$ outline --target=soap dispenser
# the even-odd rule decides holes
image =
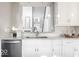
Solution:
[[[17,37],[17,33],[15,32],[13,32],[13,38],[16,38]]]
[[[17,33],[16,32],[17,29],[14,25],[12,28],[12,37],[15,38],[17,37]]]

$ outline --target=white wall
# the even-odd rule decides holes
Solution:
[[[43,2],[45,3],[41,2],[23,2],[19,4],[26,6],[32,6],[34,7],[43,6],[41,7],[46,6],[51,6],[52,4],[52,2]]]
[[[11,37],[11,29],[13,26],[18,27],[20,27],[20,25],[22,21],[19,19],[21,19],[20,16],[19,12],[20,14],[19,7],[19,3],[15,2],[0,2],[0,37],[4,38],[9,37]]]
[[[11,25],[16,27],[17,22],[16,18],[17,18],[16,14],[17,16],[17,3],[11,3]]]
[[[58,34],[59,33],[59,34],[63,34],[63,33],[71,33],[72,30],[74,30],[74,27],[60,26],[60,27],[55,27],[55,31],[51,33],[42,33],[42,34],[40,34],[40,37],[41,35],[47,35],[47,36],[51,36],[52,37],[53,34],[55,34],[55,33]],[[52,9],[51,10],[53,10],[53,7],[52,4],[49,4],[49,3],[44,3],[43,5],[41,1],[41,4],[40,3],[30,3],[29,1],[28,3],[20,3],[20,5],[25,5],[25,6],[34,6],[35,7],[36,6],[37,7],[37,6],[46,6],[46,5],[48,6],[51,5]],[[14,4],[14,5],[17,5],[15,8],[15,11],[14,11],[15,12],[14,15],[16,14],[16,19],[17,19],[17,27],[23,24],[21,23],[22,22],[20,17],[21,15],[18,14],[21,14],[21,10],[18,11],[18,8],[16,8],[18,6],[18,4]],[[79,26],[77,26],[75,27],[76,33],[79,33]],[[54,10],[55,14],[58,13],[56,12]],[[56,18],[54,18],[55,20],[54,21],[56,21]],[[53,14],[52,11],[51,14]],[[15,19],[15,16],[13,17]],[[16,22],[16,21],[14,23]],[[16,11],[16,12],[15,11]],[[19,15],[19,16],[18,15]],[[17,17],[18,16],[18,17]],[[54,17],[54,16],[53,16]],[[51,21],[52,22],[52,21]],[[51,26],[52,26],[52,25]],[[30,34],[29,34],[30,35]]]
[[[57,32],[62,34],[66,33],[64,34],[71,34],[73,31],[75,34],[79,34],[79,26],[58,26],[60,27],[55,27],[55,32]]]
[[[8,34],[9,30],[8,32],[9,28],[12,26],[10,26],[11,24],[11,20],[10,22],[11,18],[11,4],[7,2],[6,3],[4,2],[0,2],[0,37],[8,37],[9,36],[9,32]]]
[[[9,2],[0,2],[0,37],[5,38],[6,37],[10,37],[11,34],[10,33],[12,26],[16,26],[17,24],[17,17],[18,19],[17,14],[18,14],[17,9],[17,3],[11,2],[13,3]]]
[[[0,2],[0,37],[10,37],[10,31],[12,26],[19,27],[21,26],[19,25],[22,25],[21,17],[20,16],[22,15],[18,15],[22,13],[20,11],[22,10],[19,10],[20,5],[19,7],[18,3],[11,3],[5,2],[7,3],[3,2]],[[55,31],[55,32],[50,33],[52,34],[49,33],[46,33],[40,34],[40,36],[44,34],[44,35],[51,36],[52,38],[53,33],[54,35],[56,31],[56,33],[63,33],[61,34],[66,33],[70,33],[72,31],[73,27],[55,27]],[[76,33],[79,33],[79,26],[77,26],[75,27]],[[28,5],[27,3],[26,5]],[[36,6],[35,4],[34,6]],[[49,35],[47,34],[51,34]],[[31,4],[30,3],[30,5],[31,5]],[[18,7],[18,8],[17,9],[17,7]],[[29,33],[29,35],[30,35],[30,34]]]
[[[20,25],[21,23],[22,25],[21,14],[21,7],[18,2],[12,2],[11,5],[11,26],[14,26],[18,28]]]
[[[21,17],[20,13],[21,15],[21,7],[20,9],[21,5],[18,4],[20,3],[12,2],[13,3],[5,2],[3,3],[2,1],[0,4],[0,37],[5,37],[3,38],[8,37],[10,37],[11,34],[10,33],[12,27],[14,26],[18,28],[21,28],[22,22]],[[32,4],[29,4],[35,6],[38,4],[36,3]],[[45,5],[51,5],[47,3],[44,3],[46,4],[42,4]],[[39,2],[38,5],[39,6],[40,6]],[[28,4],[27,3],[27,5],[28,5]]]

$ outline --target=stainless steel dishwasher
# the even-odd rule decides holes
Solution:
[[[4,57],[21,57],[22,55],[22,41],[20,40],[1,40],[1,50],[2,48],[1,52],[1,56]]]

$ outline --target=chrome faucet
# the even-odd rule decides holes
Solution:
[[[36,26],[35,28],[34,26],[34,32],[36,33],[36,37],[38,37],[39,33]]]
[[[36,35],[37,38],[39,34],[39,33],[37,30]]]

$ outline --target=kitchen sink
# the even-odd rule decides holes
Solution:
[[[45,36],[40,36],[42,37],[25,37],[28,38],[49,38]]]

